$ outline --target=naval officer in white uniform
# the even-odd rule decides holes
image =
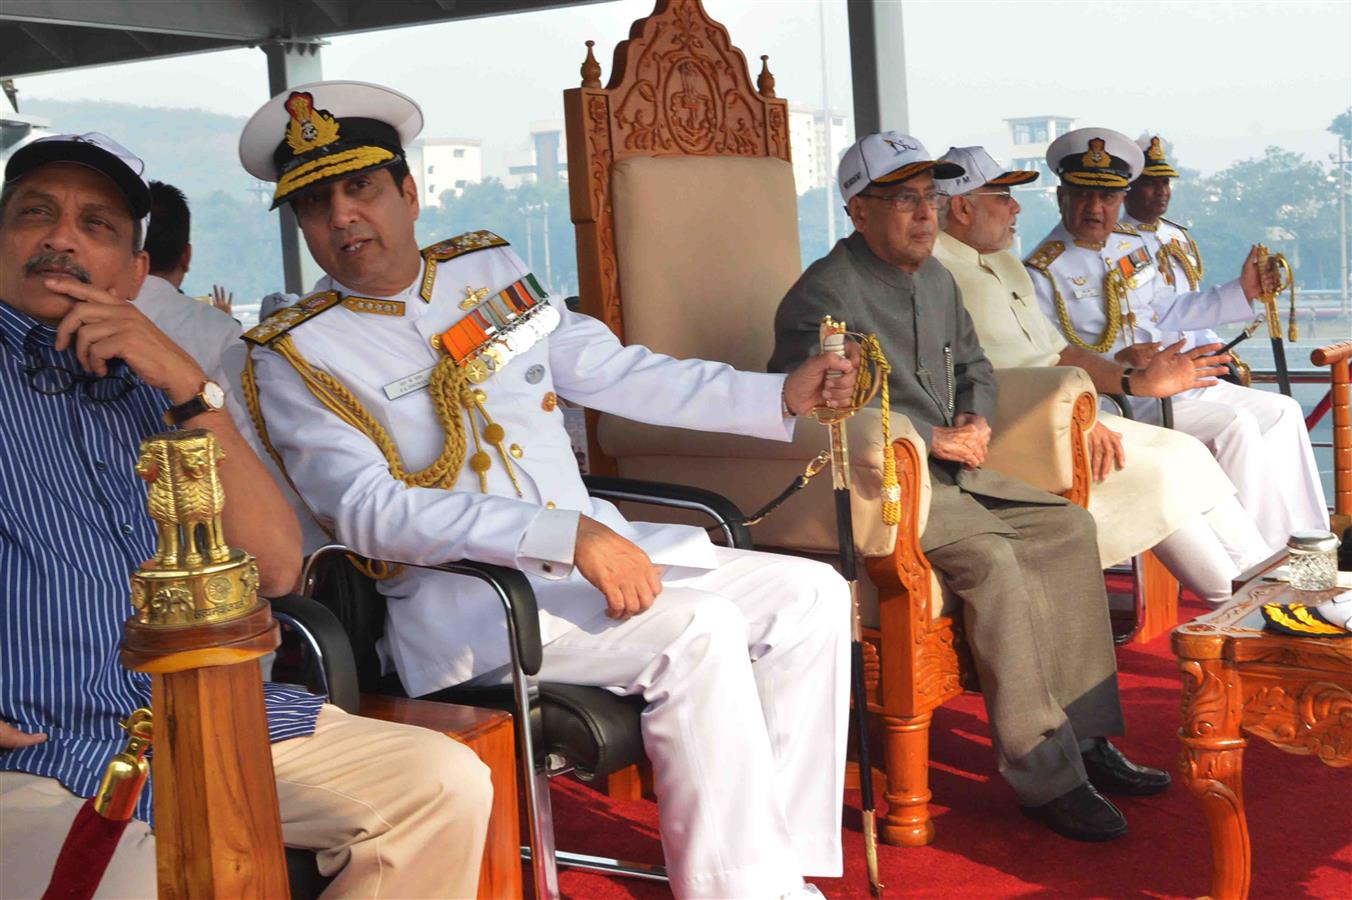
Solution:
[[[1232,579],[1267,556],[1267,548],[1255,526],[1235,499],[1235,490],[1205,446],[1189,435],[1102,412],[1088,439],[1094,478],[1088,508],[1096,520],[1101,563],[1109,567],[1151,548],[1184,586],[1213,603],[1229,598]],[[1030,170],[1005,171],[982,147],[951,148],[941,159],[964,168],[963,176],[935,181],[949,197],[939,215],[941,230],[934,255],[953,275],[987,357],[995,368],[1065,365],[1083,368],[1102,392],[1119,392],[1123,367],[1068,343],[1039,309],[1030,276],[1009,248],[1013,241],[1019,205],[1010,188],[1036,180],[1038,173]],[[1202,348],[1189,353],[1158,354],[1149,367],[1132,376],[1134,393],[1161,397],[1212,383],[1223,369]]]
[[[808,560],[714,547],[700,528],[627,522],[611,504],[587,496],[557,406],[559,398],[648,422],[788,440],[795,416],[820,403],[841,404],[853,389],[853,365],[830,362],[847,376],[827,382],[828,361],[817,356],[788,376],[738,372],[723,364],[670,358],[620,343],[604,325],[546,296],[519,257],[491,232],[472,232],[419,251],[413,235],[419,197],[401,151],[423,124],[418,105],[395,91],[361,83],[324,81],[274,97],[252,117],[241,138],[241,160],[251,175],[277,182],[276,203],[291,202],[313,257],[327,273],[311,295],[250,331],[257,413],[290,478],[323,524],[362,555],[420,563],[466,558],[515,567],[529,574],[540,604],[545,680],[594,685],[647,699],[642,736],[654,769],[663,844],[677,896],[772,897],[812,892],[801,876],[841,874],[840,823],[848,697],[848,588],[831,568]],[[479,583],[448,575],[408,571],[380,584],[390,611],[382,653],[413,697],[472,679],[501,679],[508,655],[500,606]]]
[[[1056,138],[1047,151],[1048,166],[1062,179],[1057,195],[1062,220],[1026,260],[1041,307],[1070,343],[1126,365],[1131,372],[1145,367],[1156,354],[1184,339],[1186,333],[1253,319],[1252,301],[1261,291],[1255,252],[1245,261],[1240,278],[1203,291],[1180,292],[1160,274],[1157,259],[1134,228],[1117,221],[1125,192],[1144,167],[1144,153],[1134,141],[1110,129],[1084,128]],[[1271,550],[1283,546],[1293,530],[1327,527],[1327,513],[1307,437],[1298,436],[1289,415],[1265,416],[1257,410],[1269,408],[1266,400],[1252,401],[1256,392],[1225,383],[1182,392],[1174,397],[1174,425],[1205,443],[1237,489],[1237,495]],[[1154,398],[1132,397],[1133,413],[1140,420],[1159,424],[1159,408]],[[1123,393],[1131,394],[1131,379],[1123,378]]]
[[[1228,384],[1215,396],[1206,396],[1212,407],[1189,412],[1213,430],[1235,415],[1248,420],[1245,424],[1261,433],[1267,459],[1273,462],[1272,469],[1263,469],[1257,461],[1250,476],[1267,478],[1285,503],[1266,531],[1271,542],[1285,541],[1282,532],[1306,529],[1324,529],[1327,525],[1326,500],[1300,403],[1279,393]],[[1172,180],[1180,175],[1170,161],[1165,141],[1158,134],[1138,141],[1145,157],[1142,173],[1127,190],[1121,222],[1137,231],[1156,261],[1157,268],[1172,291],[1182,293],[1198,291],[1206,271],[1200,250],[1186,227],[1165,218],[1172,195]],[[1167,340],[1185,339],[1187,347],[1221,340],[1214,330],[1207,330],[1165,335]]]

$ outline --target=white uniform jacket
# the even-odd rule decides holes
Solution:
[[[716,567],[712,545],[702,528],[627,522],[613,505],[587,495],[554,393],[582,405],[640,421],[783,440],[791,439],[793,424],[780,413],[784,376],[739,372],[724,364],[664,357],[639,346],[623,346],[603,324],[551,300],[560,318],[557,328],[478,385],[486,412],[502,427],[521,491],[518,497],[498,450],[480,437],[492,462],[484,494],[477,475],[465,464],[451,489],[415,488],[395,479],[376,444],[316,399],[287,359],[263,347],[254,348],[255,368],[265,425],[292,481],[321,522],[343,543],[372,558],[430,564],[462,558],[519,568],[531,576],[540,606],[542,639],[548,643],[595,614],[605,600],[572,569],[578,515],[593,517],[640,545],[658,565],[692,572]],[[442,451],[444,436],[426,387],[389,397],[385,388],[436,364],[444,352],[433,347],[433,338],[464,317],[467,292],[487,288],[490,297],[529,273],[521,259],[504,245],[470,250],[440,261],[400,295],[382,299],[404,305],[402,316],[359,311],[360,303],[335,305],[289,329],[294,346],[309,365],[338,379],[392,436],[408,472],[425,468]],[[488,587],[462,577],[408,570],[379,584],[390,605],[382,651],[413,697],[501,667],[509,660],[503,611]],[[354,297],[343,285],[325,277],[315,289]],[[481,231],[437,246],[482,244]],[[478,415],[466,418],[466,440],[484,428]]]
[[[1088,508],[1096,521],[1101,564],[1110,567],[1156,545],[1193,517],[1212,509],[1236,491],[1203,444],[1188,435],[1100,412],[1099,421],[1122,436],[1127,463],[1124,469],[1112,469],[1103,481],[1092,484]],[[1067,342],[1037,306],[1029,274],[1008,250],[984,255],[946,233],[939,234],[933,255],[953,274],[986,355],[996,369],[1056,365]]]
[[[1161,217],[1155,225],[1144,224],[1129,214],[1123,214],[1122,222],[1136,230],[1156,260],[1161,273],[1177,292],[1198,292],[1205,271],[1200,249],[1183,226]],[[1206,329],[1187,333],[1187,348],[1221,341],[1220,337],[1214,330]],[[1164,247],[1170,247],[1170,252],[1165,253]]]
[[[1120,308],[1121,321],[1110,346],[1100,353],[1108,358],[1131,343],[1159,342],[1167,345],[1181,338],[1183,332],[1195,331],[1226,323],[1252,320],[1253,312],[1237,280],[1200,292],[1178,292],[1159,272],[1155,256],[1140,236],[1119,225],[1103,246],[1077,241],[1061,223],[1046,236],[1036,251],[1026,259],[1042,312],[1073,342],[1091,346],[1099,341],[1108,323],[1108,273],[1114,270],[1127,271]]]

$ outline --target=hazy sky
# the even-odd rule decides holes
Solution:
[[[1274,144],[1322,159],[1336,147],[1325,127],[1352,99],[1352,3],[1337,2],[1235,2],[1120,0],[1113,2],[931,2],[906,0],[905,46],[911,131],[937,154],[952,144],[986,143],[999,157],[1008,153],[1007,117],[1046,114],[1073,116],[1079,125],[1100,124],[1134,135],[1148,129],[1172,140],[1181,164],[1211,172]],[[614,44],[626,35],[629,23],[652,10],[652,0],[619,0],[601,4],[334,38],[323,51],[324,76],[383,82],[416,98],[425,108],[428,137],[462,136],[483,138],[486,174],[501,174],[503,152],[525,145],[531,122],[562,118],[561,90],[576,85],[586,38],[593,38],[607,79]],[[154,106],[194,107],[246,117],[268,97],[264,58],[259,50],[240,50],[17,79],[23,98],[106,99]],[[737,0],[705,0],[711,15],[724,23],[751,61],[768,52],[779,96],[813,105],[822,104],[822,22],[826,29],[827,73],[833,106],[851,109],[845,3],[838,0]],[[114,135],[134,148],[134,135]],[[883,69],[903,73],[884,60]]]

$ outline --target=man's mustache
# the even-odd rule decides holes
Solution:
[[[52,268],[60,269],[76,278],[83,283],[90,284],[92,279],[88,271],[73,260],[68,254],[52,251],[45,251],[30,258],[24,265],[25,274],[31,277],[43,269]]]

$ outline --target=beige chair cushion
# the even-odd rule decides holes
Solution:
[[[1091,380],[1083,370],[1072,367],[1005,368],[996,372],[999,396],[995,420],[991,423],[993,434],[986,463],[989,468],[1053,493],[1062,494],[1073,486],[1073,410],[1079,395],[1086,393],[1096,397]]]
[[[622,159],[612,170],[612,192],[626,343],[639,343],[666,354],[723,361],[743,369],[762,372],[774,346],[771,324],[778,303],[802,271],[797,229],[797,204],[791,164],[775,158],[680,157]]]

